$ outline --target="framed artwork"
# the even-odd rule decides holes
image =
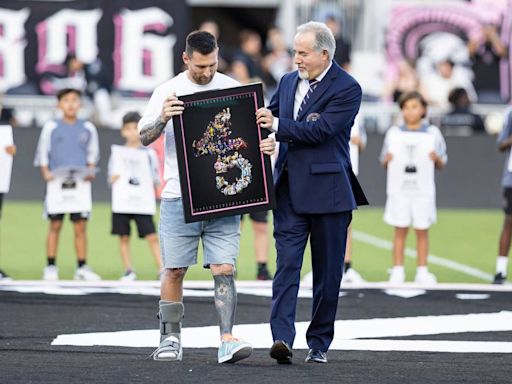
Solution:
[[[255,111],[264,105],[262,87],[261,83],[238,87],[202,92],[178,97],[186,104],[183,114],[173,117],[173,123],[184,210],[185,222],[192,222],[251,212],[273,209],[274,199],[273,181],[270,157],[260,152],[258,143],[269,134],[268,130],[260,128],[256,123]]]

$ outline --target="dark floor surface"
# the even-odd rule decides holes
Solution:
[[[51,342],[59,334],[150,329],[157,329],[156,309],[158,301],[156,297],[138,295],[94,294],[79,296],[66,296],[0,291],[0,383],[241,383],[245,384],[276,383],[479,383],[512,383],[512,354],[498,353],[448,353],[414,352],[328,351],[329,364],[307,364],[303,362],[306,350],[295,350],[294,365],[278,366],[268,355],[268,350],[256,349],[250,358],[233,365],[221,365],[216,362],[216,348],[185,349],[184,361],[175,363],[156,362],[146,358],[153,350],[145,348],[52,346]],[[462,300],[455,298],[455,291],[429,291],[423,295],[408,299],[388,295],[379,290],[350,290],[340,300],[338,319],[363,319],[412,316],[487,313],[512,310],[512,292],[492,292],[487,300]],[[248,295],[238,295],[237,324],[246,324],[268,322],[271,298]],[[195,327],[217,324],[212,298],[190,297],[185,299],[186,312],[183,327]],[[407,337],[401,339],[488,341],[512,342],[512,331],[447,334]],[[300,299],[297,310],[297,321],[309,320],[311,299]]]

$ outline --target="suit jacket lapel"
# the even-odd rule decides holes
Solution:
[[[304,116],[306,116],[313,106],[321,97],[330,86],[337,73],[336,74],[337,69],[336,64],[333,62],[331,67],[322,80],[317,86],[314,91],[311,95],[307,103],[301,111],[301,113],[297,116],[297,120],[302,120]]]
[[[292,81],[291,86],[291,88],[287,95],[288,99],[287,107],[286,112],[286,117],[292,119],[293,119],[294,115],[293,111],[294,111],[295,94],[296,92],[299,80],[298,71],[297,74]]]

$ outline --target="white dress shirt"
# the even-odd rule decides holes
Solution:
[[[298,116],[298,112],[303,100],[307,93],[309,89],[310,85],[309,80],[304,79],[300,79],[297,86],[295,94],[293,116],[295,120]],[[324,77],[331,67],[332,65],[332,61],[327,68],[319,75],[314,78],[319,81],[317,82],[321,82]],[[278,132],[279,118],[274,117],[273,124],[271,130],[273,132]]]

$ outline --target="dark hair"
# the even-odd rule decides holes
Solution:
[[[72,88],[63,88],[58,91],[56,96],[59,101],[65,96],[68,94],[73,93],[74,93],[79,97],[83,96],[82,95],[82,93],[80,90]]]
[[[412,91],[404,93],[399,97],[398,102],[399,106],[401,110],[402,110],[406,102],[410,100],[418,100],[425,109],[425,112],[422,117],[423,119],[426,115],[426,111],[428,104],[426,100],[420,92],[416,91]]]
[[[185,51],[189,57],[196,51],[203,55],[211,54],[218,47],[217,42],[214,36],[210,33],[206,31],[193,31],[187,36],[186,41],[186,46]]]
[[[135,111],[130,111],[132,112],[128,112],[123,116],[122,121],[123,126],[129,123],[138,123],[141,118],[141,117],[139,113]]]
[[[449,94],[448,99],[449,103],[455,106],[459,106],[462,104],[461,103],[465,106],[469,105],[469,97],[467,92],[464,88],[458,87],[453,89],[452,89]]]
[[[64,63],[67,67],[71,61],[74,60],[78,60],[76,55],[73,53],[68,53],[65,59]]]

